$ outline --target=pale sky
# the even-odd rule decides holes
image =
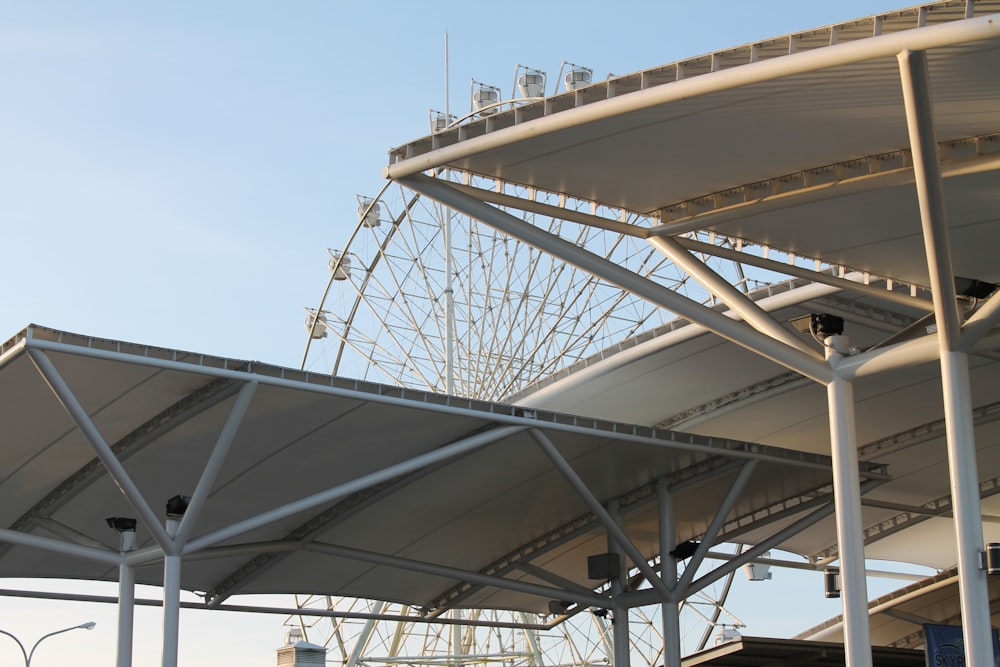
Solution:
[[[378,192],[388,149],[428,133],[428,108],[445,109],[445,31],[449,34],[450,112],[468,111],[470,79],[498,85],[508,98],[518,63],[547,71],[552,82],[564,60],[594,68],[595,79],[622,74],[744,43],[904,7],[906,0],[760,0],[568,2],[510,0],[506,3],[356,2],[343,0],[174,2],[49,0],[41,3],[0,0],[0,283],[0,339],[5,340],[30,323],[91,335],[297,367],[305,340],[303,307],[316,305],[327,279],[326,249],[344,242],[356,221],[356,196]],[[32,664],[114,664],[115,606],[0,598],[0,626],[29,645],[46,632],[96,619],[99,626],[50,638],[39,650]],[[272,666],[282,637],[281,618],[185,611],[181,619],[181,665]],[[751,625],[746,634],[790,634],[840,611],[836,602],[791,609],[781,620]],[[159,665],[159,609],[138,610],[135,666]],[[21,664],[15,642],[0,636],[0,664]],[[0,582],[2,588],[25,588],[30,582]]]

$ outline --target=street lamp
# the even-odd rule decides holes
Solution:
[[[82,624],[51,632],[38,639],[32,647],[30,651],[26,651],[24,646],[20,640],[10,632],[0,629],[1,633],[13,639],[18,645],[24,657],[25,667],[30,667],[32,657],[39,644],[44,640],[49,637],[76,629],[83,629],[90,630],[97,626],[95,622],[91,621]]]

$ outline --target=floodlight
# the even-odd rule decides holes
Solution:
[[[825,596],[827,598],[839,598],[841,595],[840,580],[840,572],[839,568],[828,568],[824,570]]]
[[[697,549],[700,543],[696,541],[687,541],[679,544],[672,550],[668,553],[678,560],[683,560],[691,557]]]
[[[972,278],[968,278],[956,276],[954,279],[956,292],[959,296],[964,296],[976,299],[984,299],[990,296],[997,288],[996,284],[987,282]]]
[[[190,502],[191,498],[190,496],[176,495],[167,501],[166,507],[166,511],[168,518],[178,518],[183,517]]]
[[[606,553],[589,556],[587,560],[588,570],[588,578],[594,580],[609,580],[618,578],[620,571],[620,559],[618,554],[614,553]]]
[[[125,532],[129,531],[133,532],[136,530],[137,522],[136,518],[124,517],[109,517],[105,520],[108,526],[119,532]]]
[[[548,602],[548,609],[550,614],[555,615],[564,615],[571,605],[571,603],[563,600],[552,600]]]
[[[820,339],[824,339],[830,336],[842,335],[844,330],[844,321],[841,317],[824,313],[811,314],[811,332]]]
[[[1000,543],[991,543],[987,545],[985,555],[985,568],[988,575],[1000,575]]]

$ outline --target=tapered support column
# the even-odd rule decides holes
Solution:
[[[668,553],[676,547],[676,529],[675,501],[666,481],[662,479],[657,482],[657,493],[659,512],[660,570],[661,579],[671,588],[675,587],[678,579],[676,559]],[[680,600],[661,602],[664,667],[681,667]]]
[[[846,665],[850,667],[872,667],[872,660],[864,552],[856,430],[854,408],[853,385],[843,378],[835,377],[827,386],[837,532],[839,551]],[[825,339],[827,358],[834,367],[849,343],[845,336],[830,336]]]
[[[924,240],[937,323],[951,490],[958,547],[958,572],[966,665],[994,665],[990,620],[987,574],[980,567],[980,555],[984,549],[976,452],[967,356],[962,350],[960,322],[957,306],[948,229],[933,117],[926,52],[905,50],[898,55]]]

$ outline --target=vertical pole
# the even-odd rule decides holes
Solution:
[[[844,622],[845,659],[847,667],[872,667],[872,660],[861,511],[860,487],[854,407],[853,384],[836,375],[827,387],[837,532],[842,586],[842,603]],[[834,367],[848,346],[848,339],[844,336],[829,336],[825,340],[827,358]]]
[[[453,287],[452,224],[452,210],[445,205],[441,205],[445,218],[444,242],[445,246],[445,269],[446,341],[446,393],[450,395],[454,394],[455,364],[454,353],[455,313]]]
[[[961,335],[936,138],[933,123],[933,115],[926,52],[903,51],[898,55],[924,240],[937,323],[951,491],[958,546],[958,568],[962,623],[965,643],[965,665],[994,665],[990,621],[987,574],[980,567],[980,556],[984,549],[978,475],[967,354],[960,351]]]
[[[450,395],[454,394],[454,303],[452,279],[452,211],[449,207],[441,205],[446,218],[445,227],[445,263],[446,337],[446,393]],[[450,109],[449,78],[449,50],[448,33],[446,29],[445,36],[445,113],[446,125],[451,123]]]
[[[178,661],[180,597],[181,579],[181,556],[173,553],[169,553],[164,556],[163,612],[162,667],[177,667]],[[166,524],[166,529],[171,538],[175,536],[179,527],[179,520],[169,517]]]
[[[675,500],[666,480],[661,478],[657,483],[657,495],[659,511],[660,573],[662,579],[669,588],[675,588],[678,579],[676,559],[669,553],[676,545],[676,527]],[[680,600],[661,602],[664,667],[681,667]]]
[[[627,607],[621,604],[622,595],[626,578],[625,566],[626,557],[619,543],[609,533],[608,540],[608,546],[609,552],[617,554],[619,558],[620,568],[611,581],[611,588],[613,644],[613,667],[630,667],[630,647],[629,612]],[[622,523],[619,511],[619,504],[616,499],[608,506],[608,511],[615,524],[622,528]]]
[[[135,591],[135,577],[134,568],[123,561],[119,568],[118,623],[118,638],[116,660],[116,667],[132,667]]]
[[[131,667],[133,654],[133,640],[135,593],[135,575],[134,568],[123,558],[119,568],[118,625],[118,635],[116,667]],[[128,523],[120,524],[116,519],[114,527],[119,531],[120,541],[120,552],[122,556],[136,549],[136,534],[133,523],[130,528]]]

